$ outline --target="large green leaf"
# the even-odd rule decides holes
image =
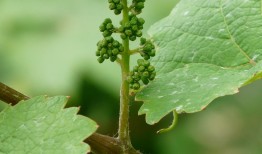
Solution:
[[[63,109],[63,108],[67,101],[67,97],[63,96],[50,97],[38,96],[26,101],[23,101],[14,106],[15,107],[10,106],[0,113],[0,153],[3,154],[41,154],[85,154],[90,151],[90,147],[82,141],[92,134],[97,128],[96,123],[84,116],[76,115],[79,109],[74,107],[72,108]]]
[[[144,101],[143,105],[139,111],[139,114],[146,114],[146,123],[153,124],[157,122],[174,109],[179,113],[184,112],[191,113],[203,110],[214,99],[221,96],[237,93],[239,88],[261,77],[262,67],[262,4],[261,0],[214,0],[210,1],[204,0],[182,0],[175,8],[170,15],[153,25],[149,31],[153,41],[156,43],[158,50],[157,56],[151,60],[156,67],[157,71],[157,78],[137,94],[136,99]]]

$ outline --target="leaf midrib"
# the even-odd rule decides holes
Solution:
[[[224,21],[224,23],[226,27],[226,29],[230,37],[231,42],[235,45],[244,56],[248,59],[250,64],[254,65],[257,63],[249,57],[245,51],[241,48],[239,44],[238,45],[234,38],[232,34],[229,29],[229,24],[227,22],[222,6],[222,1],[224,0],[220,0],[220,5],[219,3],[220,7],[220,11]],[[262,10],[262,5],[261,8]],[[262,1],[261,2],[262,4]]]
[[[238,65],[232,66],[225,66],[219,65],[212,63],[207,62],[202,64],[209,64],[228,69],[236,68],[244,66],[250,64],[252,66],[254,66],[258,63],[251,58],[249,56],[241,47],[236,41],[233,35],[229,29],[229,25],[226,18],[223,7],[222,8],[223,0],[220,0],[219,9],[221,14],[223,18],[223,21],[226,27],[226,30],[230,38],[231,39],[229,39],[232,43],[239,51],[242,55],[244,55],[248,61],[247,63],[243,63]],[[195,63],[196,64],[201,64],[201,62],[189,62],[181,60],[182,61],[174,61],[174,59],[170,60],[170,62],[172,62],[183,63],[184,65],[189,64]],[[162,61],[158,59],[157,63],[170,63],[167,61]],[[262,0],[261,1],[261,16],[262,14]],[[173,28],[172,26],[162,26],[165,27]],[[184,31],[180,29],[178,29],[184,32],[182,33],[187,33],[189,32]],[[196,34],[189,33],[191,35],[195,35]],[[203,36],[201,37],[205,37],[207,36]],[[214,39],[218,39],[220,38],[216,38]],[[177,69],[179,68],[176,68],[173,70]],[[153,38],[152,35],[151,38]],[[199,36],[198,34],[197,36]]]

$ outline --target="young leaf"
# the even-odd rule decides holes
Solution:
[[[40,96],[28,100],[21,102],[14,106],[10,106],[0,113],[0,153],[15,153],[19,154],[40,153],[52,154],[53,153],[70,154],[74,153],[81,154],[85,154],[90,151],[90,147],[82,141],[97,130],[97,124],[84,116],[76,115],[79,109],[74,107],[63,109],[67,101],[67,97],[63,96],[50,97]]]
[[[158,52],[156,56],[151,62],[156,68],[157,72],[157,78],[137,94],[136,99],[144,101],[143,105],[139,111],[139,114],[146,114],[146,123],[153,124],[157,122],[171,111],[175,110],[179,113],[184,112],[191,113],[203,110],[214,99],[218,97],[237,93],[239,88],[262,77],[262,28],[261,1],[253,0],[214,0],[210,1],[202,0],[182,0],[176,7],[169,16],[161,20],[151,27],[149,33],[158,47]]]

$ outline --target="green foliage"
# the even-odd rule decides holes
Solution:
[[[190,113],[199,111],[203,109],[213,100],[218,97],[236,93],[239,88],[262,77],[261,66],[261,42],[259,39],[261,35],[261,9],[260,2],[254,0],[248,1],[239,0],[233,1],[216,1],[209,2],[202,0],[183,0],[179,5],[171,14],[170,16],[153,26],[150,31],[151,39],[147,40],[143,38],[140,39],[140,47],[130,51],[130,55],[138,52],[144,59],[139,60],[127,79],[130,83],[130,88],[137,90],[145,84],[145,88],[136,96],[137,100],[142,100],[146,103],[140,109],[139,114],[146,114],[146,123],[153,124],[157,122],[168,113],[173,111],[179,113],[186,112]],[[103,37],[98,43],[98,48],[96,54],[100,63],[108,59],[114,62],[124,53],[124,48],[122,44],[112,37],[112,33],[119,33],[123,40],[135,41],[138,37],[142,37],[142,31],[145,20],[136,16],[142,12],[145,0],[132,0],[129,10],[129,23],[124,24],[120,23],[120,28],[113,25],[112,20],[108,19],[99,27]],[[6,123],[2,125],[4,113],[17,109],[18,105],[14,107],[10,107],[0,114],[0,148],[0,153],[7,153],[1,150],[9,148],[16,150],[15,153],[20,153],[21,149],[35,146],[25,140],[27,144],[23,143],[22,146],[17,141],[8,143],[2,142],[1,137],[9,134],[1,133],[1,129],[6,129]],[[117,15],[123,11],[123,7],[120,0],[109,0],[109,8]],[[20,136],[24,137],[26,135],[11,133],[8,139]],[[61,150],[64,145],[57,145],[62,142],[58,142],[56,145],[62,154],[67,152]],[[12,116],[9,121],[14,121],[13,117],[24,117],[16,112]],[[36,135],[30,131],[23,133],[30,137]],[[173,147],[173,138],[170,137],[170,147]],[[41,145],[34,150],[43,149],[47,149]],[[157,79],[149,83],[150,79],[154,79],[157,71]],[[63,109],[61,105],[61,112],[72,110],[70,109]],[[67,62],[71,60],[71,55],[70,58],[63,60]],[[86,19],[86,14],[84,15],[80,20]],[[20,54],[26,57],[32,54]],[[44,68],[49,68],[45,65],[54,65],[52,64],[44,64]],[[12,143],[19,144],[11,148]],[[154,57],[157,49],[159,55]],[[69,140],[64,138],[58,141],[64,141]],[[26,106],[23,111],[27,109],[31,107]],[[64,128],[58,131],[67,131]],[[22,58],[18,55],[16,60]],[[38,139],[33,138],[33,141],[38,141]],[[34,43],[30,42],[30,48]],[[45,72],[41,69],[37,68],[41,72]],[[72,153],[78,153],[75,151],[69,151]],[[71,48],[64,47],[69,51]],[[32,71],[33,77],[36,72]],[[108,70],[112,71],[106,68],[103,73]],[[58,151],[47,151],[53,153]],[[165,148],[163,153],[167,153]],[[55,116],[56,119],[61,116]],[[35,124],[29,121],[29,124]],[[16,125],[10,122],[14,127]],[[181,145],[180,149],[184,150]],[[86,21],[90,22],[90,18]],[[62,51],[58,56],[62,55]],[[45,59],[38,55],[41,59]],[[63,132],[60,134],[68,134]],[[20,52],[21,47],[18,47]],[[64,68],[70,69],[61,65]],[[156,47],[152,44],[155,43]]]
[[[70,154],[75,153],[80,154],[80,153],[84,154],[90,151],[90,147],[82,141],[96,131],[97,127],[96,123],[85,117],[75,114],[78,112],[78,108],[71,108],[63,109],[68,99],[67,97],[63,96],[50,97],[38,96],[26,101],[21,101],[18,105],[8,107],[0,113],[0,153],[3,154],[9,153],[14,154],[46,153],[45,154],[57,153]]]
[[[145,101],[138,114],[146,114],[146,123],[153,124],[157,122],[174,109],[179,113],[185,112],[191,113],[203,110],[211,101],[218,97],[237,93],[239,88],[262,77],[262,45],[261,38],[262,32],[261,1],[247,1],[238,0],[232,1],[219,1],[217,0],[210,2],[203,0],[182,0],[176,7],[169,16],[152,26],[149,32],[153,40],[157,44],[159,52],[156,57],[151,60],[152,64],[155,65],[158,75],[156,80],[140,91],[135,99]]]

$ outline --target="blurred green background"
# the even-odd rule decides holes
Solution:
[[[100,125],[99,132],[107,135],[116,136],[118,123],[118,107],[120,79],[120,70],[116,63],[105,62],[102,66],[96,60],[95,53],[97,41],[102,38],[98,28],[105,17],[112,17],[114,22],[118,23],[119,17],[115,17],[112,11],[108,10],[107,0],[0,0],[0,81],[30,96],[43,95],[67,95],[72,96],[68,106],[82,106],[80,113],[88,116],[94,120]],[[131,134],[134,146],[146,154],[262,154],[262,129],[261,100],[262,82],[258,81],[241,89],[239,94],[216,99],[206,110],[198,113],[180,115],[178,126],[170,132],[163,134],[156,134],[156,131],[170,124],[172,117],[168,116],[155,126],[150,126],[144,123],[144,116],[137,116],[137,111],[142,103],[131,103]],[[168,15],[178,0],[151,0],[146,3],[143,16],[146,21],[144,32],[146,32],[151,24]],[[0,110],[6,105],[0,101]]]

